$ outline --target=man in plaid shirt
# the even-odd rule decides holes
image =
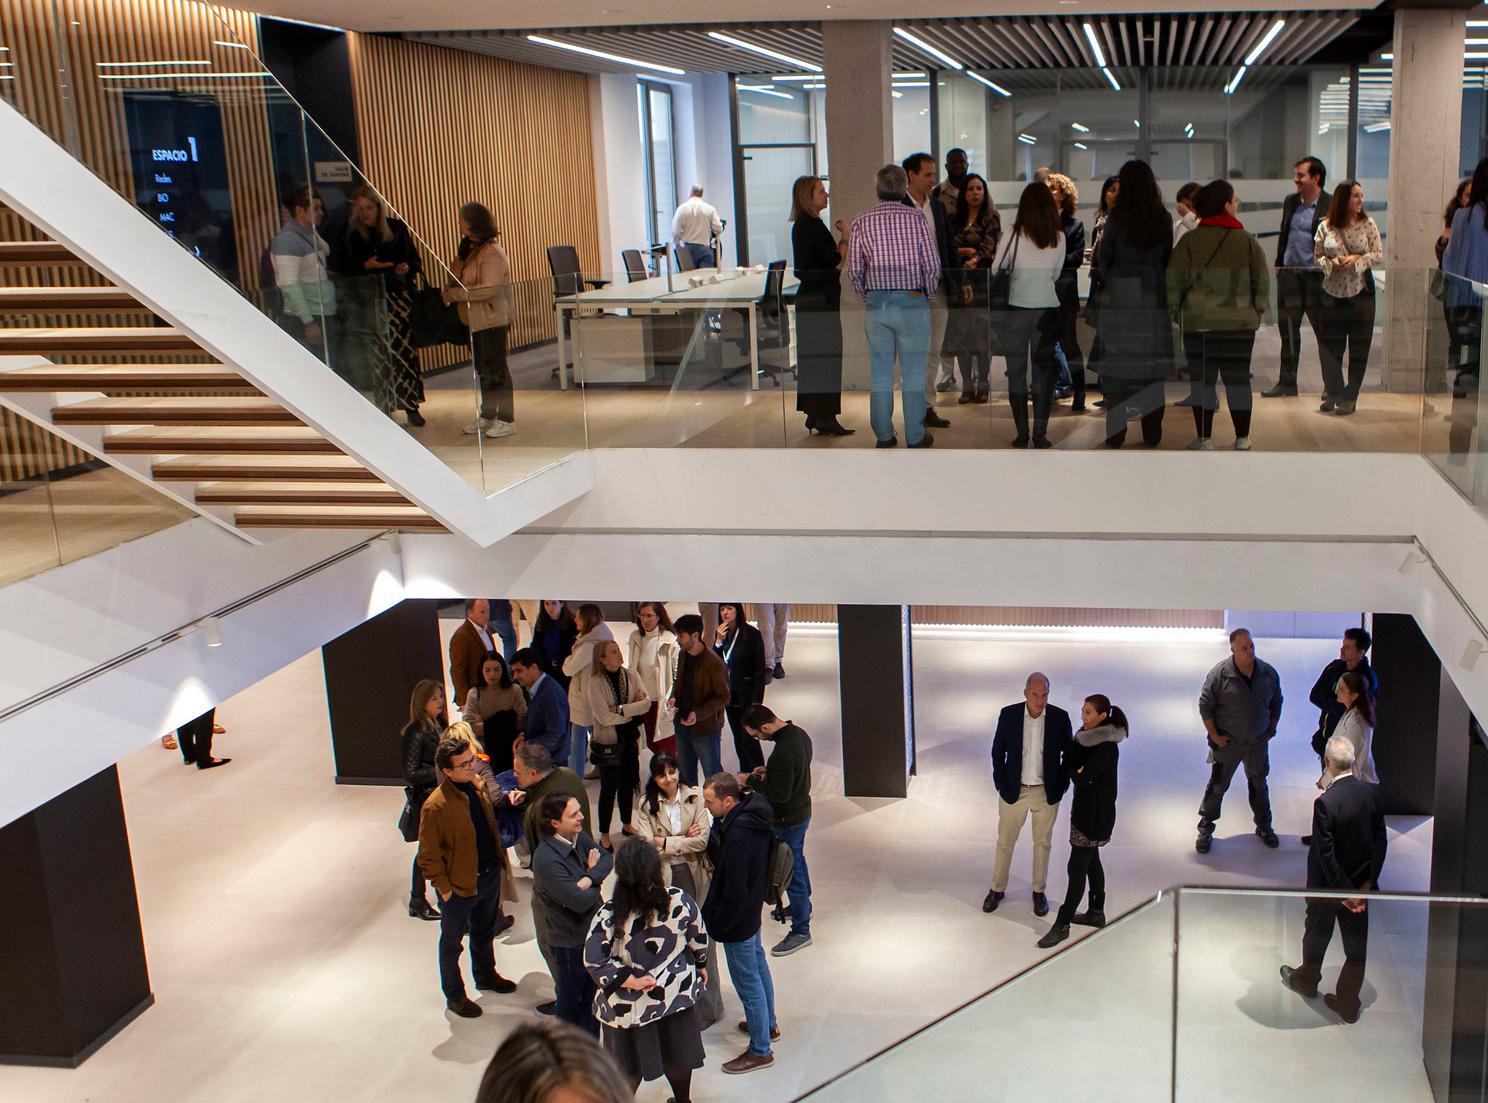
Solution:
[[[879,204],[852,222],[847,266],[853,286],[866,302],[866,330],[871,362],[870,421],[880,449],[897,445],[893,421],[893,382],[896,357],[899,365],[907,447],[931,447],[934,438],[924,429],[926,369],[931,333],[930,297],[939,285],[941,266],[935,242],[919,209],[901,204],[907,190],[907,178],[902,166],[891,164],[880,169],[875,180]]]

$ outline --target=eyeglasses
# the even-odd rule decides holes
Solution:
[[[452,770],[463,770],[471,768],[475,765],[476,758],[472,755],[468,759],[452,761],[449,768]]]

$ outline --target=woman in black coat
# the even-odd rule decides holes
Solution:
[[[572,677],[563,672],[563,664],[572,652],[575,642],[580,634],[574,613],[564,601],[557,599],[543,599],[541,609],[534,624],[531,646],[537,650],[546,664],[545,673],[559,683],[566,695]]]
[[[1071,852],[1067,867],[1068,883],[1066,897],[1049,932],[1037,943],[1040,948],[1051,948],[1069,937],[1071,924],[1104,927],[1105,879],[1099,851],[1111,838],[1116,816],[1118,745],[1128,735],[1128,723],[1121,709],[1112,705],[1106,695],[1088,695],[1082,706],[1082,728],[1076,733],[1065,760],[1074,792],[1071,810]],[[1090,893],[1088,910],[1077,914],[1075,910],[1084,895],[1088,878]]]
[[[346,276],[380,275],[387,309],[386,326],[375,363],[379,404],[386,410],[402,409],[407,412],[408,424],[417,428],[426,424],[418,409],[424,398],[422,379],[412,340],[412,296],[422,265],[413,237],[403,222],[387,216],[380,196],[364,184],[351,193],[352,212],[346,226],[343,256]]]
[[[838,423],[841,407],[842,343],[840,312],[841,283],[840,272],[847,246],[847,227],[840,219],[836,225],[844,240],[837,241],[819,216],[828,204],[828,192],[818,176],[801,176],[793,186],[791,215],[794,271],[799,283],[794,301],[797,330],[797,409],[806,415],[806,430],[829,436],[850,435],[856,431]]]
[[[1097,330],[1103,351],[1099,367],[1105,404],[1107,447],[1120,447],[1125,441],[1130,417],[1140,417],[1144,444],[1151,449],[1160,445],[1165,407],[1164,385],[1174,358],[1173,328],[1166,295],[1166,269],[1172,250],[1173,229],[1152,170],[1144,161],[1132,160],[1123,166],[1118,177],[1119,191],[1104,226],[1093,264],[1091,302],[1087,312]]]
[[[405,841],[417,843],[420,814],[424,802],[438,785],[435,763],[435,751],[445,728],[444,691],[441,683],[432,679],[423,679],[416,684],[411,697],[408,723],[401,730],[403,774],[411,820],[404,833]],[[437,921],[442,916],[426,899],[426,882],[415,855],[412,870],[412,879],[408,913],[411,917]]]
[[[732,733],[740,770],[746,773],[764,765],[764,754],[757,741],[745,731],[741,717],[746,706],[763,702],[766,682],[763,641],[759,631],[747,622],[743,603],[719,603],[719,624],[717,629],[714,650],[724,661],[729,673],[730,699],[726,712]]]
[[[1086,238],[1083,224],[1076,215],[1077,203],[1077,187],[1070,178],[1061,173],[1050,173],[1047,182],[1060,213],[1061,229],[1065,237],[1066,257],[1055,286],[1059,302],[1058,318],[1059,326],[1058,348],[1067,364],[1073,399],[1071,410],[1078,413],[1084,410],[1086,389],[1083,356],[1078,342],[1077,323],[1080,305],[1077,272],[1084,260]]]

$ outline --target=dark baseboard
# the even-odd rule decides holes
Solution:
[[[339,775],[334,778],[336,785],[383,786],[405,787],[406,782],[401,778],[344,777]]]

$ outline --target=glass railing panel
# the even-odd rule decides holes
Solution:
[[[1429,284],[1431,309],[1425,341],[1425,395],[1421,425],[1421,451],[1443,476],[1480,509],[1488,509],[1488,472],[1480,428],[1484,411],[1480,375],[1485,297],[1488,288],[1461,277],[1435,272]]]
[[[469,355],[445,340],[443,290],[451,287],[461,298],[467,290],[451,268],[456,258],[440,256],[305,112],[260,59],[257,44],[238,37],[252,22],[227,22],[207,5],[186,5],[165,37],[132,33],[130,9],[81,0],[53,0],[0,11],[0,42],[12,76],[10,102],[119,194],[359,392],[370,406],[420,436],[419,392],[424,376],[468,363]],[[481,488],[480,435],[441,444],[446,463]],[[462,411],[473,422],[477,398],[473,372],[465,368]]]
[[[818,1103],[853,1103],[881,1099],[1091,1099],[1144,1103],[1168,1097],[1171,1082],[1173,897],[1166,893],[1039,964],[802,1098]]]
[[[782,410],[793,378],[791,300],[796,281],[788,272],[726,267],[676,271],[633,281],[624,272],[592,278],[584,289],[555,303],[565,329],[564,354],[573,382],[582,388],[591,447],[771,448],[783,445]]]

